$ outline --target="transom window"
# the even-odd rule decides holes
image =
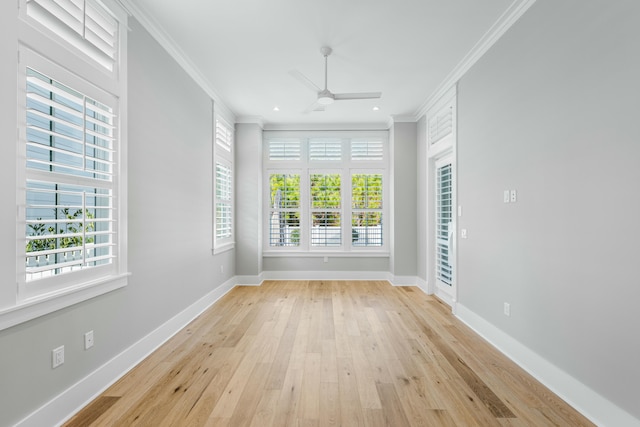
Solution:
[[[315,131],[312,135],[298,135],[266,131],[264,143],[265,221],[265,252],[274,254],[281,252],[379,253],[388,251],[387,204],[383,202],[387,196],[388,180],[387,139],[386,132],[362,133],[346,132],[342,135]]]

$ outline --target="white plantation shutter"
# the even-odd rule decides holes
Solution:
[[[117,62],[118,48],[118,22],[101,4],[93,0],[26,0],[26,15],[45,27],[88,56],[109,71],[113,71]]]
[[[384,149],[382,140],[368,139],[356,139],[351,141],[351,159],[355,161],[382,161],[384,158]]]
[[[383,245],[383,174],[382,173],[354,173],[351,178],[352,184],[352,233],[352,245],[360,247],[378,247]]]
[[[43,74],[26,68],[26,142],[26,278],[27,282],[73,271],[111,264],[115,256],[115,220],[114,195],[115,114],[113,106],[103,104]],[[117,100],[105,95],[114,106]]]
[[[342,143],[340,139],[311,139],[309,142],[309,161],[340,161],[342,157]]]
[[[310,184],[310,202],[312,226],[311,229],[311,246],[325,247],[342,245],[342,227],[341,220],[342,210],[341,177],[340,173],[312,173],[309,180]]]
[[[215,139],[217,146],[229,152],[231,152],[233,141],[233,132],[230,125],[229,125],[224,121],[219,118],[214,122],[216,122],[215,129]]]
[[[453,270],[451,264],[451,239],[453,215],[452,197],[453,193],[452,182],[453,184],[452,166],[450,162],[437,168],[436,177],[436,264],[436,278],[447,285],[452,285]]]
[[[429,144],[433,144],[439,141],[443,138],[451,134],[453,130],[453,107],[451,104],[447,104],[428,118],[428,136]]]
[[[300,174],[295,172],[273,172],[268,175],[269,188],[268,209],[268,234],[267,239],[269,247],[296,247],[300,246],[301,236],[300,224],[301,212]]]
[[[224,246],[231,247],[234,235],[233,230],[234,226],[233,221],[233,171],[234,167],[233,156],[234,133],[231,125],[220,117],[215,116],[214,145],[214,189],[215,193],[214,198],[214,249],[219,249]]]
[[[268,148],[269,160],[274,161],[284,161],[301,160],[301,142],[298,140],[270,140]]]
[[[216,166],[216,240],[232,238],[232,183],[231,168],[217,161]]]

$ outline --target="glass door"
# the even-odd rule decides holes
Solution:
[[[451,305],[455,300],[455,241],[456,237],[455,228],[455,203],[454,199],[455,177],[454,159],[452,153],[435,160],[435,233],[435,265],[436,293],[443,297]]]

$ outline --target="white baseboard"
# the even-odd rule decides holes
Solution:
[[[384,280],[388,281],[395,286],[425,286],[421,289],[426,289],[426,283],[421,283],[421,279],[415,276],[397,276],[385,271],[264,271],[260,276],[240,276],[237,284],[258,284],[265,280]]]
[[[236,283],[236,277],[230,279],[203,297],[106,363],[38,409],[19,422],[15,427],[34,427],[60,425],[89,403],[116,381],[164,343],[234,287]]]
[[[261,274],[264,280],[390,280],[389,272],[383,271],[265,271]]]
[[[262,274],[258,275],[252,276],[245,275],[241,276],[236,276],[235,279],[237,285],[252,286],[257,286],[261,285],[264,279]]]
[[[393,275],[389,274],[389,278],[388,280],[395,286],[417,286],[418,284],[418,278],[415,276],[405,276]]]
[[[429,295],[433,293],[429,287],[427,281],[419,277],[416,277],[416,284],[425,294]]]
[[[557,395],[598,426],[640,426],[640,420],[634,417],[554,365],[514,339],[458,302],[456,316],[463,322]]]

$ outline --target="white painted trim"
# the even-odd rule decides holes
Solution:
[[[451,307],[452,311],[453,314],[457,314],[457,305],[455,297],[453,295],[446,292],[442,290],[439,286],[435,286],[435,290],[434,295]]]
[[[263,280],[387,280],[391,281],[391,275],[386,271],[264,271],[262,274]]]
[[[235,113],[223,102],[221,97],[207,78],[162,27],[161,25],[151,18],[149,14],[142,9],[131,0],[118,0],[132,16],[136,18],[149,33],[185,71],[214,101],[217,112],[221,114],[229,123],[235,123]]]
[[[284,250],[280,251],[269,248],[269,250],[263,250],[263,258],[272,258],[277,257],[288,258],[292,257],[299,258],[321,258],[325,257],[330,258],[347,258],[351,257],[362,258],[372,257],[376,258],[390,258],[390,252],[386,251],[375,251],[377,250],[366,251],[359,248],[355,251],[350,252],[344,251],[340,252],[336,251],[312,251],[304,252],[292,250]]]
[[[265,123],[264,128],[265,131],[382,131],[389,130],[389,124],[384,122],[380,122],[378,123],[299,123],[293,124],[271,123]]]
[[[429,295],[433,294],[433,292],[430,288],[426,280],[419,277],[416,277],[416,286],[420,288],[425,294]]]
[[[255,124],[259,126],[260,128],[264,130],[265,125],[264,118],[261,116],[240,116],[236,117],[236,124]]]
[[[512,4],[498,19],[482,38],[473,47],[462,60],[449,74],[440,84],[430,97],[424,102],[414,115],[418,118],[422,116],[446,93],[449,88],[457,83],[464,75],[500,38],[537,0],[516,0]]]
[[[419,116],[411,115],[392,115],[390,117],[391,119],[391,123],[414,123],[418,121]]]
[[[534,352],[463,305],[458,303],[456,317],[463,322],[500,351],[574,408],[598,426],[640,426],[640,420],[634,417],[579,381]]]
[[[62,309],[96,297],[126,286],[128,282],[129,272],[121,275],[110,276],[96,280],[66,289],[62,289],[40,297],[33,298],[28,300],[6,308],[0,309],[0,331],[36,318]]]
[[[93,400],[101,393],[183,328],[233,288],[237,282],[235,276],[219,286],[128,348],[38,409],[16,424],[16,427],[36,427],[48,425],[60,425]]]
[[[258,274],[260,275],[251,276],[247,275],[241,276],[236,276],[235,279],[236,285],[253,286],[260,286],[264,280],[263,275],[264,274]]]
[[[389,281],[390,281],[393,286],[418,286],[418,278],[415,276],[404,276],[390,275]]]

